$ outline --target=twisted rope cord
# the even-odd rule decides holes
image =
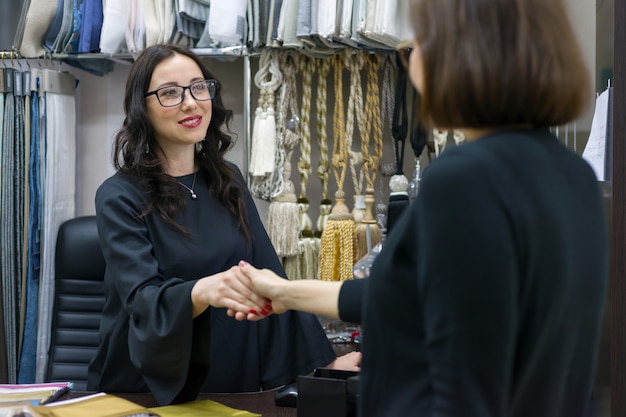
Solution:
[[[327,112],[327,78],[330,71],[330,59],[321,58],[316,60],[318,72],[318,87],[316,101],[317,119],[316,117],[317,127],[317,139],[319,150],[319,163],[317,171],[317,175],[321,182],[322,196],[322,200],[328,200],[328,190],[329,168],[326,122]]]
[[[301,185],[300,198],[306,198],[306,187],[308,182],[308,178],[312,170],[311,163],[311,142],[310,119],[312,95],[311,91],[312,85],[312,78],[315,68],[314,61],[303,53],[300,57],[299,65],[302,73],[302,83],[303,89],[301,111],[301,130],[300,153],[300,158],[298,164],[298,169],[301,179]]]
[[[355,251],[354,244],[355,222],[345,203],[345,193],[343,192],[348,154],[345,138],[346,131],[344,106],[343,101],[343,74],[345,57],[341,54],[337,54],[333,60],[334,74],[334,82],[335,104],[333,134],[334,132],[332,162],[334,175],[337,181],[338,189],[335,194],[335,203],[329,216],[328,222],[321,235],[319,262],[319,279],[326,280],[347,280],[353,277],[352,271]]]
[[[380,92],[378,82],[378,72],[381,62],[380,56],[373,54],[369,54],[367,62],[367,88],[365,110],[365,117],[363,137],[361,143],[361,150],[363,157],[363,166],[365,174],[366,183],[366,187],[373,190],[377,171],[381,160],[383,151],[382,132],[382,123],[380,110]],[[369,138],[373,139],[373,151],[370,155],[369,148]]]
[[[270,50],[264,50],[261,56],[258,70],[254,78],[255,84],[260,91],[255,117],[252,139],[252,152],[250,172],[254,175],[250,188],[252,194],[265,200],[269,200],[282,192],[284,186],[282,173],[284,164],[281,133],[277,131],[275,123],[267,125],[268,115],[272,120],[275,116],[274,105],[274,92],[281,86],[283,78],[280,68],[277,52]],[[274,160],[269,175],[259,176],[254,174],[259,174],[258,163],[255,156],[256,148],[260,146],[272,146],[274,150]],[[271,129],[275,135],[275,139],[271,145],[261,143],[268,138],[260,137],[266,135],[265,129]]]
[[[356,117],[356,123],[361,133],[361,141],[368,140],[364,134],[364,123],[363,102],[361,84],[361,77],[360,73],[364,65],[363,51],[357,51],[353,53],[347,49],[345,56],[345,65],[350,73],[350,96],[348,102],[345,137],[346,147],[349,153],[349,163],[355,194],[361,195],[363,190],[363,155],[352,150],[355,127],[355,115]],[[360,166],[359,172],[357,174],[357,166]]]
[[[393,87],[395,82],[394,78],[395,68],[395,59],[392,59],[393,54],[386,54],[381,63],[383,76],[382,83],[382,89],[381,93],[382,97],[381,106],[381,121],[384,122],[389,126],[392,124],[393,110],[395,98],[395,91]]]
[[[280,131],[282,132],[284,165],[288,167],[288,175],[284,175],[284,181],[293,193],[293,185],[290,180],[291,170],[291,157],[293,151],[300,140],[301,134],[301,126],[298,119],[297,90],[296,74],[298,67],[298,55],[294,52],[288,51],[280,54],[279,61],[283,74],[284,81],[281,93],[280,114]],[[293,123],[288,125],[289,119]],[[290,113],[291,118],[287,118]]]
[[[333,122],[333,132],[334,136],[333,141],[333,150],[332,159],[333,173],[336,180],[338,191],[343,191],[346,171],[347,158],[348,158],[346,145],[344,138],[346,134],[345,113],[343,98],[343,72],[344,64],[342,54],[337,54],[333,62],[334,72],[334,90],[335,100]]]

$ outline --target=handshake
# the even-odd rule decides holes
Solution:
[[[296,310],[332,318],[339,319],[338,302],[342,281],[323,281],[316,279],[295,280],[291,281],[280,276],[268,269],[258,269],[244,261],[240,261],[238,265],[220,273],[200,279],[192,289],[192,299],[195,317],[210,306],[227,308],[227,315],[240,321],[245,320],[258,321],[272,314],[279,314],[289,310]],[[355,371],[360,371],[361,353],[355,351],[339,357],[332,363],[327,366],[331,368]]]
[[[338,305],[338,300],[341,282],[337,281],[322,281],[315,279],[297,280],[291,281],[280,276],[268,269],[258,269],[244,261],[240,261],[238,265],[234,266],[227,270],[214,275],[201,278],[192,289],[192,299],[195,317],[210,306],[226,308],[229,316],[241,321],[246,320],[257,321],[274,313],[279,314],[289,310],[297,310],[333,318],[339,318]]]

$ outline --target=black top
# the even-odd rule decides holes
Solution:
[[[186,210],[175,219],[194,235],[188,239],[170,226],[154,211],[144,217],[140,216],[148,195],[132,177],[117,173],[102,184],[96,193],[96,212],[99,235],[106,263],[105,288],[107,299],[100,328],[101,346],[89,369],[88,389],[109,392],[152,392],[160,405],[196,399],[198,392],[241,392],[272,388],[295,381],[298,375],[310,372],[316,367],[328,365],[336,356],[316,316],[310,314],[290,312],[280,315],[273,315],[257,323],[236,321],[226,315],[225,309],[212,308],[192,320],[191,290],[197,279],[223,271],[244,260],[260,268],[268,268],[285,277],[283,270],[240,173],[237,180],[245,191],[245,207],[254,238],[250,248],[238,229],[235,218],[215,199],[209,195],[207,178],[198,173],[194,189],[198,200],[190,200],[188,190],[183,190],[188,199]],[[193,175],[178,178],[182,182],[191,186]]]
[[[597,349],[607,290],[608,272],[608,235],[601,195],[595,176],[586,162],[560,144],[547,130],[496,133],[445,151],[423,174],[418,197],[399,220],[373,265],[365,291],[362,327],[363,358],[358,407],[360,416],[573,417],[585,415],[595,374]]]

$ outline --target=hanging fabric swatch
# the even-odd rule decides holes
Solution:
[[[44,69],[42,90],[44,96],[43,115],[45,134],[45,153],[42,169],[43,182],[41,186],[45,191],[43,202],[42,258],[40,288],[38,332],[37,337],[37,382],[43,381],[47,367],[48,351],[50,340],[51,316],[54,288],[54,260],[57,232],[61,223],[75,216],[76,143],[76,132],[75,79],[71,74]]]
[[[26,283],[26,299],[23,342],[21,346],[18,383],[34,383],[36,379],[38,303],[39,295],[39,286],[41,259],[41,229],[42,213],[41,208],[42,196],[40,172],[41,160],[41,128],[39,86],[42,72],[36,69],[31,69],[30,98],[30,136],[28,140],[29,157],[28,184],[28,225],[27,229],[28,237],[26,245],[27,254]]]
[[[15,70],[11,68],[3,68],[3,83],[5,95],[4,119],[2,135],[1,185],[0,204],[1,208],[0,217],[0,238],[2,242],[0,249],[0,258],[2,285],[4,335],[7,351],[8,379],[9,383],[15,383],[17,378],[17,359],[19,308],[19,286],[16,277],[20,276],[16,242],[17,238],[17,232],[14,220],[18,216],[23,216],[23,212],[18,214],[16,205],[19,198],[16,181],[14,174],[16,167],[16,148],[15,125],[16,121],[14,92]]]
[[[335,194],[335,202],[321,237],[319,267],[319,279],[335,281],[353,279],[352,269],[355,261],[354,235],[356,226],[353,217],[345,203],[345,194],[343,190],[348,159],[348,149],[346,141],[346,125],[343,94],[343,73],[345,62],[345,53],[336,54],[333,64],[334,70],[334,91],[335,95],[333,153],[332,159],[333,171],[337,184],[337,190]]]
[[[26,74],[18,69],[14,73],[14,141],[13,157],[14,195],[13,221],[14,225],[14,254],[17,274],[13,276],[16,289],[19,321],[17,330],[18,340],[17,349],[19,361],[19,350],[23,333],[23,318],[24,314],[23,293],[25,280],[24,260],[25,254],[24,250],[26,205],[27,195],[25,187],[26,167],[25,160],[26,124],[24,79]]]
[[[8,352],[7,341],[5,335],[5,329],[4,320],[0,320],[0,343],[0,378],[4,381],[9,381],[8,362]],[[0,147],[2,147],[4,132],[5,100],[6,92],[4,82],[4,72],[7,68],[0,68]],[[2,189],[3,179],[3,168],[2,170],[4,156],[9,157],[9,155],[5,155],[5,153],[0,152],[0,190]],[[4,210],[4,204],[2,200],[2,194],[0,191],[0,229],[4,228],[1,215]],[[3,294],[0,298],[0,311],[4,313],[5,309],[4,304],[4,297]],[[0,263],[0,278],[4,272],[3,264]],[[4,251],[0,247],[0,262],[2,257],[4,257]],[[4,234],[0,232],[0,240]],[[0,285],[5,285],[1,282],[0,280]]]

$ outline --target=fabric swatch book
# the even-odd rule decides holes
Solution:
[[[0,406],[15,405],[38,405],[55,400],[72,388],[72,382],[59,382],[57,383],[21,384],[0,384]]]

